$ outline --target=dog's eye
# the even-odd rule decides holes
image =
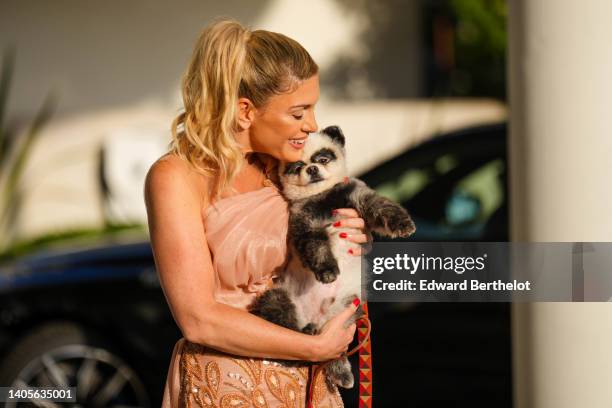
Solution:
[[[326,157],[323,157],[318,160],[320,164],[327,164],[330,160],[330,159]]]

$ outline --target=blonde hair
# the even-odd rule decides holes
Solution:
[[[244,155],[233,134],[240,129],[237,121],[238,113],[238,98],[246,97],[258,108],[264,106],[270,96],[291,91],[301,81],[309,78],[318,73],[318,67],[309,54],[299,43],[282,34],[263,30],[251,31],[232,19],[220,19],[206,27],[200,34],[195,44],[191,58],[182,80],[182,93],[184,109],[171,123],[172,139],[169,146],[170,151],[185,159],[199,172],[212,179],[209,191],[209,199],[216,199],[225,188],[231,187],[234,179],[244,163]]]

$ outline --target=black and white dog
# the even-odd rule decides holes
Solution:
[[[398,204],[378,194],[359,179],[347,177],[345,154],[345,139],[341,129],[336,126],[330,126],[315,134],[311,134],[306,141],[301,161],[280,164],[279,173],[284,196],[290,203],[288,237],[289,257],[286,270],[274,287],[259,295],[249,307],[249,311],[271,322],[305,333],[316,334],[327,321],[348,306],[355,297],[361,298],[361,257],[350,254],[348,250],[356,244],[339,237],[340,232],[354,233],[356,229],[331,226],[340,218],[331,214],[335,208],[355,208],[365,221],[366,229],[393,238],[410,236],[415,230],[415,225],[406,210]],[[328,384],[333,383],[346,388],[352,388],[354,380],[348,359],[344,357],[326,365],[326,377]],[[351,319],[346,323],[346,327],[364,314],[360,306]],[[289,366],[292,362],[282,361]]]

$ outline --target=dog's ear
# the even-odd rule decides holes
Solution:
[[[337,126],[333,125],[329,126],[322,130],[322,134],[323,133],[329,136],[333,142],[337,144],[341,147],[344,148],[345,144],[345,138],[343,134],[341,129]]]

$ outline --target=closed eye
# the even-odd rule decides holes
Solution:
[[[301,115],[293,115],[294,118],[298,120],[302,119],[303,118],[303,114]]]

